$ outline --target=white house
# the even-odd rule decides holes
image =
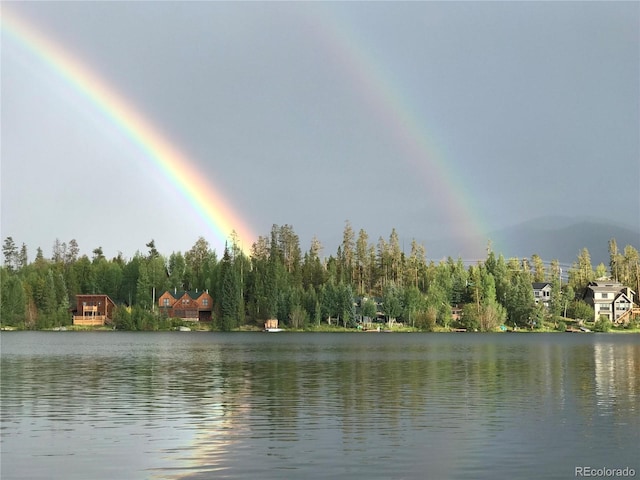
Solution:
[[[612,322],[617,323],[622,316],[628,311],[632,309],[633,305],[635,292],[629,288],[617,282],[611,281],[593,281],[588,284],[583,299],[594,308],[594,321],[598,319],[602,316],[606,317]]]
[[[551,295],[552,288],[551,283],[547,282],[533,282],[532,286],[534,294],[534,298],[536,305],[542,302],[544,307],[548,308]]]

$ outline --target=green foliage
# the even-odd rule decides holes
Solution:
[[[298,305],[295,305],[289,315],[289,324],[292,328],[299,329],[304,328],[307,324],[309,320],[309,314],[305,309]]]
[[[402,314],[403,308],[400,289],[394,283],[390,283],[385,288],[383,295],[383,310],[390,324],[394,321]]]
[[[599,319],[595,321],[594,327],[594,331],[597,332],[607,332],[611,330],[612,326],[612,322],[605,316],[601,315]]]
[[[518,326],[529,326],[533,315],[535,304],[533,296],[533,291],[531,285],[531,278],[529,274],[523,271],[518,271],[512,277],[509,293],[507,295],[506,306],[508,314],[508,319],[510,324]]]
[[[377,306],[375,301],[371,298],[367,298],[362,305],[362,315],[371,319],[375,319],[377,314]]]
[[[475,331],[479,330],[480,326],[480,322],[481,312],[479,311],[477,306],[471,303],[466,303],[463,308],[462,317],[460,321],[460,324],[469,331]]]
[[[594,318],[595,314],[593,308],[582,300],[574,300],[571,304],[568,310],[568,317],[576,319],[590,321]]]
[[[308,251],[302,256],[298,237],[290,225],[273,225],[269,235],[259,238],[251,247],[251,256],[243,254],[237,235],[231,234],[228,248],[220,262],[206,239],[200,237],[187,253],[175,252],[165,258],[152,240],[131,259],[117,258],[107,259],[100,247],[94,249],[91,256],[81,255],[76,240],[65,243],[56,239],[50,260],[38,249],[33,262],[29,264],[26,247],[19,248],[11,236],[4,240],[3,251],[5,264],[2,268],[2,324],[28,328],[49,328],[69,323],[77,294],[105,293],[119,305],[114,320],[116,328],[135,330],[171,329],[174,321],[153,314],[154,301],[165,290],[210,290],[213,297],[212,328],[230,330],[276,317],[284,325],[300,328],[328,323],[354,327],[356,320],[354,296],[369,298],[362,303],[359,314],[373,319],[381,308],[390,323],[398,321],[427,331],[450,326],[452,306],[464,307],[463,325],[472,330],[491,331],[504,322],[524,327],[553,325],[562,330],[561,315],[591,321],[594,311],[582,301],[574,299],[588,280],[605,273],[606,268],[600,264],[594,272],[587,249],[582,250],[569,274],[570,283],[560,286],[560,266],[556,260],[547,268],[536,254],[530,260],[504,257],[489,251],[486,260],[469,267],[459,258],[427,263],[425,246],[412,241],[410,254],[405,254],[399,234],[393,229],[387,238],[379,237],[377,243],[371,243],[368,233],[361,229],[357,235],[350,223],[346,222],[341,243],[334,255],[322,257],[322,245],[314,237]],[[632,246],[620,251],[613,240],[610,245],[610,274],[638,291],[638,253]],[[549,310],[535,306],[530,282],[543,279],[552,283]],[[382,298],[380,308],[370,298]]]
[[[1,280],[1,316],[0,320],[3,325],[17,326],[23,321],[26,311],[26,307],[27,303],[26,294],[23,284],[17,276],[11,275],[7,269],[3,268],[0,270]]]
[[[414,322],[415,327],[421,330],[430,332],[435,330],[437,322],[438,310],[434,306],[430,306],[416,314],[415,323]]]
[[[222,283],[220,293],[220,307],[221,317],[220,328],[224,331],[229,331],[237,327],[244,318],[242,303],[242,293],[240,289],[240,281],[239,276],[232,261],[229,251],[226,247],[221,264],[221,279]]]

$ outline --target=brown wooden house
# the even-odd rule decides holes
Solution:
[[[88,294],[86,295],[76,295],[77,304],[73,314],[73,325],[92,326],[102,326],[112,321],[115,305],[108,295],[102,294]]]
[[[171,318],[180,318],[184,320],[207,322],[211,321],[212,317],[213,300],[210,294],[206,291],[199,292],[195,291],[178,291],[174,290],[174,292],[166,291],[158,298],[158,306],[161,312]]]

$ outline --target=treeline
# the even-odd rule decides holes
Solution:
[[[588,250],[582,249],[568,272],[568,282],[562,282],[560,264],[556,259],[547,264],[537,255],[527,258],[504,258],[489,249],[485,260],[466,266],[462,260],[450,258],[437,262],[427,260],[424,246],[413,240],[408,254],[402,250],[397,232],[393,229],[388,239],[380,237],[374,245],[363,229],[356,234],[348,220],[343,231],[343,239],[335,254],[323,256],[321,243],[314,237],[308,250],[302,251],[298,237],[291,225],[273,226],[269,235],[259,237],[248,255],[240,250],[238,237],[232,234],[221,258],[201,236],[187,253],[174,252],[167,256],[158,251],[153,240],[146,244],[147,251],[126,259],[121,255],[108,260],[98,246],[90,257],[81,254],[76,240],[54,243],[51,258],[46,258],[39,247],[33,261],[29,261],[26,246],[18,247],[12,237],[6,237],[3,246],[4,263],[1,272],[1,324],[29,328],[44,328],[70,324],[76,294],[107,293],[120,307],[116,317],[118,327],[132,329],[154,329],[169,323],[151,313],[154,299],[166,290],[208,290],[214,298],[213,328],[230,330],[249,324],[259,324],[267,318],[278,318],[283,325],[298,328],[323,322],[352,326],[361,318],[383,316],[387,323],[399,322],[425,330],[452,326],[452,308],[458,306],[464,311],[456,326],[486,331],[503,324],[532,328],[550,324],[563,329],[562,317],[591,319],[594,313],[580,298],[588,281],[610,275],[637,292],[640,288],[640,269],[638,251],[630,245],[619,251],[614,239],[609,242],[610,264],[593,267]],[[544,281],[552,284],[548,310],[535,302],[531,283]]]

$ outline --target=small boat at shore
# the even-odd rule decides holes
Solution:
[[[573,327],[570,327],[566,329],[565,332],[570,333],[591,333],[591,330],[585,327],[581,327],[577,328]]]
[[[262,331],[270,333],[282,332],[284,330],[280,328],[266,328]]]

